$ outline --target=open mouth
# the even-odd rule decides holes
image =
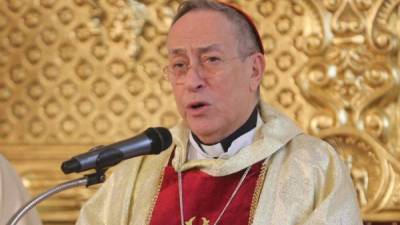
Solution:
[[[205,104],[207,103],[199,102],[195,102],[197,103],[190,104],[189,108],[192,109],[199,109],[207,105]]]

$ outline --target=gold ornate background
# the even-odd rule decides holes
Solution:
[[[0,6],[0,150],[15,166],[32,194],[38,194],[59,183],[78,176],[64,176],[59,168],[62,161],[97,144],[108,143],[131,136],[150,126],[172,126],[178,119],[169,83],[163,79],[162,68],[165,63],[165,38],[169,23],[179,1],[167,0],[154,1],[146,0],[73,0],[67,1],[45,0],[3,0]],[[325,139],[335,145],[350,168],[365,220],[400,220],[400,125],[399,72],[400,0],[239,0],[235,2],[251,13],[259,28],[266,49],[267,69],[262,85],[262,97],[297,121],[307,132]],[[80,188],[57,195],[38,206],[41,216],[46,224],[72,224],[82,203],[92,194],[93,189]]]

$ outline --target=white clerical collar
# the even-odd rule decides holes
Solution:
[[[253,140],[256,131],[262,124],[261,116],[257,112],[257,122],[255,127],[247,132],[233,140],[226,152],[220,142],[213,145],[205,145],[200,143],[195,140],[192,134],[190,134],[189,139],[189,143],[188,160],[210,159],[211,158],[226,159],[230,157],[238,152],[243,148],[251,144]]]

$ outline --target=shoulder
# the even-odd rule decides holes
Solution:
[[[321,139],[304,134],[299,134],[290,141],[279,151],[271,158],[271,162],[270,171],[273,171],[278,186],[276,190],[283,190],[291,197],[296,196],[296,193],[302,193],[303,202],[307,198],[310,205],[320,202],[329,195],[335,195],[345,188],[349,190],[348,193],[351,193],[351,184],[350,174],[347,168],[340,158],[338,154],[331,145]]]
[[[328,167],[330,163],[334,162],[337,163],[341,163],[341,159],[335,149],[328,143],[316,137],[311,136],[306,134],[300,134],[292,139],[287,145],[286,150],[288,157],[294,160],[300,160],[304,163],[315,166]]]
[[[273,156],[272,161],[274,165],[282,175],[282,173],[289,175],[295,179],[299,179],[299,182],[304,183],[307,181],[311,186],[319,185],[329,180],[337,184],[338,180],[347,179],[349,172],[338,154],[332,146],[326,142],[316,137],[305,134],[299,134],[290,141],[279,151]]]

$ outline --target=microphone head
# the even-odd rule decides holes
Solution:
[[[151,154],[158,154],[162,151],[167,149],[172,143],[172,136],[170,132],[167,128],[161,127],[157,127],[155,128],[148,128],[148,129],[144,131],[145,135],[151,139],[152,140],[151,145]]]
[[[69,159],[71,160],[64,161],[61,166],[61,168],[64,174],[68,174],[70,173],[79,171],[81,168],[81,166],[78,160],[74,159]]]

